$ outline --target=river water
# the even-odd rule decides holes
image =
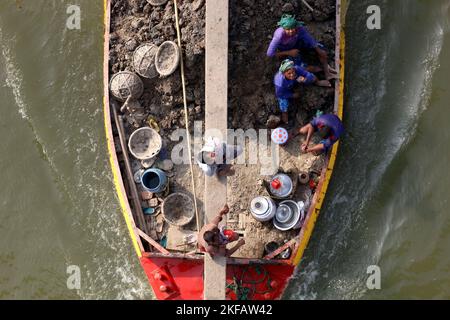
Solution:
[[[334,175],[325,204],[305,256],[285,297],[289,299],[364,299],[450,298],[450,219],[447,213],[450,178],[448,163],[450,156],[450,114],[447,110],[450,93],[447,77],[450,72],[450,0],[364,1],[351,2],[347,18],[347,65],[345,119],[348,134],[342,143]],[[99,0],[62,1],[58,0],[2,0],[0,4],[0,155],[0,218],[0,299],[151,299],[150,288],[133,250],[119,207],[108,162],[102,110],[102,89],[103,3]],[[366,28],[366,8],[372,4],[380,5],[382,15],[382,29],[370,31]],[[67,7],[73,4],[80,5],[82,18],[80,31],[66,29]],[[369,290],[366,285],[367,267],[377,265],[381,272],[381,290]],[[67,267],[77,265],[81,272],[81,289],[72,291],[67,288]]]

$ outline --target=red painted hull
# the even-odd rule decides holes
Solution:
[[[156,298],[160,300],[203,300],[203,259],[192,260],[177,258],[153,258],[141,257],[141,263],[152,287]],[[289,265],[253,265],[244,264],[242,265],[232,264],[227,265],[227,300],[234,300],[246,299],[255,300],[274,300],[280,298],[288,282],[294,271],[294,267]]]

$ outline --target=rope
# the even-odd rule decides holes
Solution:
[[[255,266],[247,265],[243,270],[240,276],[240,279],[236,276],[236,272],[234,272],[233,280],[231,283],[227,284],[226,288],[231,290],[235,293],[237,300],[249,300],[256,294],[262,295],[273,291],[271,284],[272,280],[269,275],[268,271],[263,267],[259,265]],[[248,270],[253,267],[254,267],[257,274],[259,275],[263,273],[263,277],[259,280],[245,279],[244,275],[246,274]],[[264,282],[266,282],[267,289],[263,291],[258,291],[256,287]]]
[[[186,86],[185,79],[184,66],[183,53],[181,45],[181,38],[179,22],[177,0],[174,0],[174,7],[176,23],[176,27],[178,43],[180,50],[181,77],[182,83],[183,96],[184,110],[185,122],[187,134],[187,140],[189,155],[189,160],[191,175],[192,191],[194,198],[194,205],[197,223],[197,231],[200,232],[200,222],[198,210],[196,194],[195,187],[195,183],[193,166],[192,161],[191,138],[189,130],[188,111],[187,103]]]

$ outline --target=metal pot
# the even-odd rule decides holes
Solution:
[[[252,215],[257,221],[264,222],[271,220],[275,215],[276,209],[276,205],[274,201],[270,198],[268,197],[259,196],[261,197],[254,198],[251,203],[250,208]]]
[[[302,217],[301,210],[296,202],[291,200],[287,200],[282,202],[281,202],[273,220],[273,223],[276,228],[281,231],[286,231],[292,229],[297,226]]]
[[[269,186],[270,192],[275,197],[283,199],[284,198],[288,198],[291,194],[293,190],[293,184],[292,180],[288,175],[281,173],[279,174],[278,174],[273,177]]]

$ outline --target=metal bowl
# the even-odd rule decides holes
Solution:
[[[298,222],[301,218],[301,213],[300,209],[298,205],[295,201],[289,200],[287,200],[280,203],[279,208],[288,207],[290,212],[292,213],[289,218],[284,219],[282,220],[286,222],[281,222],[277,220],[277,214],[273,220],[273,223],[276,228],[281,231],[287,231],[294,228],[298,223]]]

